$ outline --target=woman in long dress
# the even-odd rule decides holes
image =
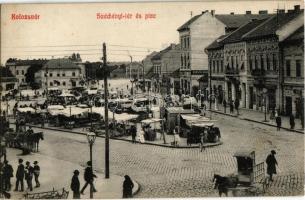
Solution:
[[[141,131],[139,133],[139,139],[140,143],[145,143],[144,132],[142,128]]]

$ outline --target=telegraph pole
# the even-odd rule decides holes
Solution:
[[[105,178],[108,179],[109,177],[109,139],[108,122],[108,85],[107,81],[108,75],[106,51],[106,45],[107,44],[103,43],[103,58],[104,76],[104,87],[105,105]]]

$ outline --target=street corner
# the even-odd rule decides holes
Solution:
[[[118,175],[110,174],[110,177],[106,179],[104,174],[98,173],[96,173],[97,177],[94,182],[97,192],[93,193],[93,198],[98,199],[121,199],[123,196],[123,187],[124,177]],[[139,192],[140,188],[140,186],[136,180],[132,179],[134,186],[132,191],[133,195],[135,195]],[[86,191],[85,189],[84,195],[81,195],[81,198],[89,199],[90,197],[90,190],[89,187]],[[72,191],[69,195],[69,198],[72,198]]]

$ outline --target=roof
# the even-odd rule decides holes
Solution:
[[[43,69],[47,69],[45,68],[52,69],[80,69],[80,67],[79,67],[69,59],[63,58],[59,58],[61,59],[53,59],[46,63],[43,67]]]
[[[202,14],[198,15],[197,15],[193,17],[190,19],[177,29],[177,31],[181,31],[189,28],[190,23],[191,24],[199,18]]]
[[[272,16],[272,14],[224,14],[222,15],[215,15],[216,18],[223,23],[229,28],[237,28],[245,24],[254,19],[259,19],[257,20],[268,18]]]
[[[285,42],[289,42],[287,41],[291,42],[289,41],[303,40],[304,38],[304,25],[298,29],[291,35],[287,38],[285,38],[287,39],[283,41]]]
[[[223,35],[221,36],[215,40],[209,45],[204,49],[208,50],[217,49],[223,46],[223,43],[220,41],[228,35]]]
[[[19,66],[35,65],[42,65],[46,64],[49,60],[43,59],[39,59],[27,60],[23,60],[12,58],[11,58],[7,60],[6,64]]]
[[[173,49],[173,45],[169,45],[169,46],[159,52],[150,59],[152,60],[160,60],[163,55]],[[175,48],[177,45],[174,45]]]
[[[226,44],[228,43],[232,43],[241,41],[243,35],[247,33],[261,24],[267,20],[269,18],[265,18],[265,19],[258,20],[254,20],[244,25],[243,25],[233,32],[225,37],[224,36],[221,42]]]
[[[275,15],[264,22],[248,33],[243,36],[244,39],[252,39],[264,37],[269,36],[276,35],[276,30],[295,18],[301,13],[303,13],[303,11],[299,12],[281,13]]]
[[[178,69],[174,71],[170,74],[170,77],[177,78],[181,77],[180,76],[180,69]]]
[[[14,77],[14,76],[10,70],[8,69],[10,68],[4,67],[0,67],[0,76],[1,78],[8,77]]]

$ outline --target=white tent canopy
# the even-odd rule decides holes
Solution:
[[[25,112],[35,113],[35,109],[31,107],[25,107],[23,108],[17,108],[17,111],[22,112],[22,113]]]

